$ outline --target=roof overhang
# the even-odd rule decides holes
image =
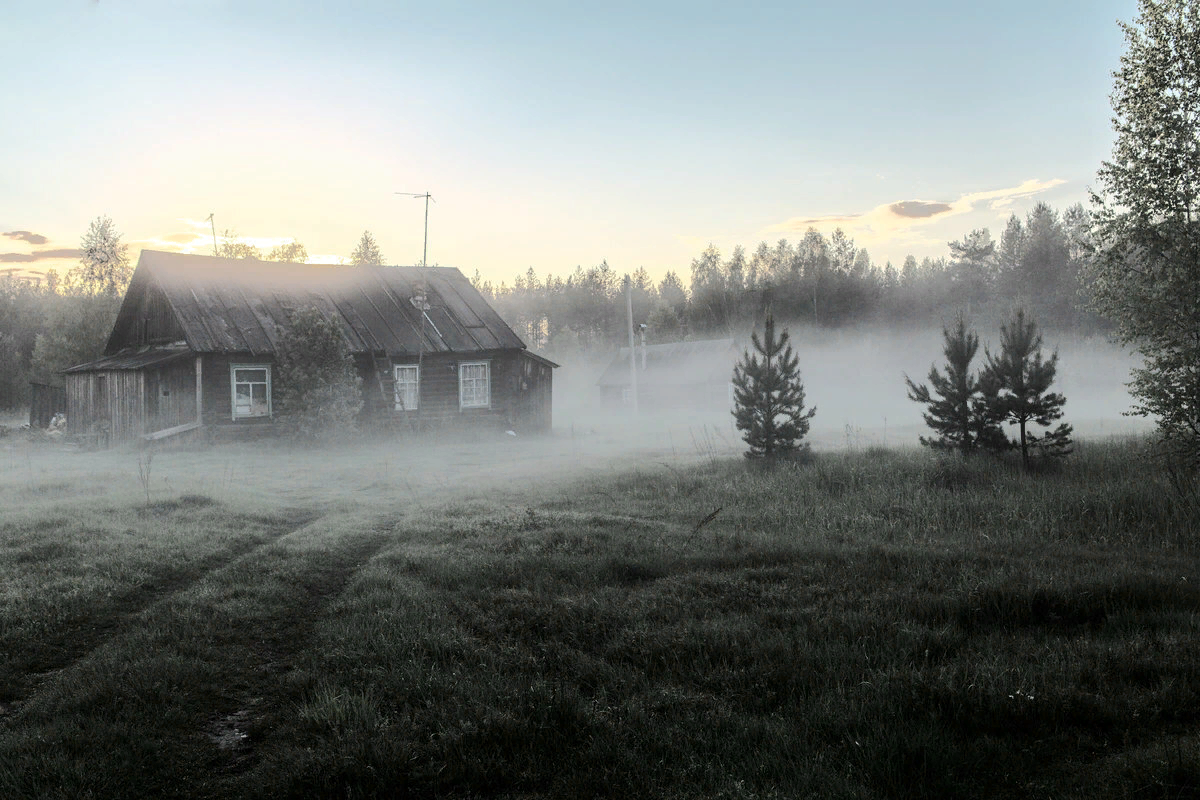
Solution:
[[[170,348],[152,348],[131,352],[125,352],[103,357],[93,361],[71,367],[62,371],[66,373],[118,370],[137,370],[153,366],[159,366],[195,353],[190,348],[172,347]]]

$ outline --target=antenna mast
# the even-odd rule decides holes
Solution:
[[[217,237],[216,239],[215,229],[214,212],[208,216],[206,221],[210,221],[212,228],[213,242],[214,252],[214,256],[218,256]]]
[[[423,194],[403,192],[395,192],[395,194],[408,196],[416,198],[423,198],[425,202],[424,244],[423,249],[423,257],[421,266],[425,267],[427,264],[428,223],[429,207],[429,202],[433,199],[430,193],[427,191]]]

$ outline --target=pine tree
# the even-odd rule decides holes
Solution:
[[[786,328],[776,340],[773,317],[768,315],[765,322],[764,337],[760,340],[756,332],[752,333],[753,356],[747,349],[733,373],[736,427],[743,432],[743,438],[750,448],[745,454],[747,458],[773,458],[794,453],[801,449],[799,442],[808,434],[811,418],[816,414],[816,407],[805,411],[805,394],[798,368],[798,360],[792,350]]]
[[[981,379],[991,417],[998,422],[1009,422],[1018,426],[1019,439],[1011,444],[1021,450],[1023,466],[1029,469],[1031,449],[1046,456],[1062,457],[1072,451],[1072,426],[1063,422],[1056,429],[1037,436],[1026,429],[1031,422],[1045,428],[1062,418],[1062,408],[1067,399],[1062,395],[1048,391],[1056,375],[1057,353],[1052,353],[1048,360],[1043,359],[1041,337],[1033,320],[1027,320],[1023,310],[1018,310],[1009,324],[1001,325],[1001,351],[996,357],[985,349],[986,364]]]
[[[369,265],[374,266],[383,266],[384,258],[375,240],[370,232],[365,230],[350,258],[351,264],[357,266]]]
[[[970,364],[978,350],[978,335],[968,330],[964,317],[960,315],[953,330],[943,328],[945,364],[945,375],[932,364],[928,376],[929,386],[916,384],[906,375],[909,399],[926,405],[928,409],[923,415],[926,424],[937,434],[936,438],[919,437],[921,444],[938,449],[953,449],[965,454],[981,449],[996,450],[1006,447],[1006,440],[998,425],[989,414],[990,403],[979,378],[970,372]]]

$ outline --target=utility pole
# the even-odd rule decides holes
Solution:
[[[211,223],[212,227],[213,242],[214,252],[214,256],[218,256],[217,238],[216,237],[215,228],[214,213],[210,213],[207,219]]]
[[[643,323],[638,326],[640,336],[641,358],[641,367],[642,371],[646,371],[646,335],[647,325]]]
[[[626,275],[624,279],[624,286],[626,294],[628,339],[629,345],[629,358],[631,382],[631,395],[632,407],[634,415],[638,415],[638,390],[636,356],[635,352],[632,307],[632,285],[630,277]]]
[[[427,191],[422,194],[403,192],[395,192],[395,194],[408,196],[416,198],[423,198],[425,202],[424,244],[423,251],[422,268],[427,265],[428,220],[429,210],[429,202],[433,199],[430,193]]]

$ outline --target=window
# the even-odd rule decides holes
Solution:
[[[473,408],[488,408],[490,404],[490,362],[468,362],[459,364],[460,404],[460,409]]]
[[[271,416],[270,365],[231,365],[232,415],[234,419]]]
[[[394,365],[394,410],[417,410],[419,402],[419,365]]]

